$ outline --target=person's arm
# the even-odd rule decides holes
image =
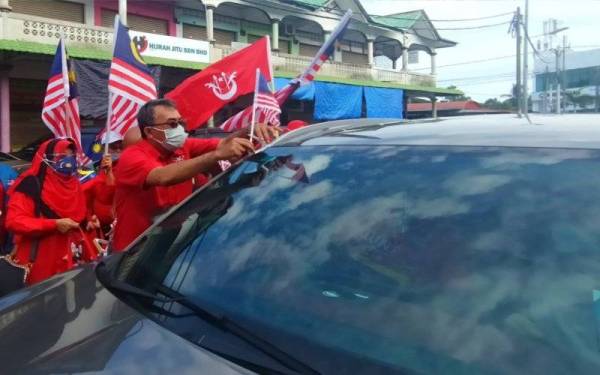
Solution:
[[[237,138],[227,138],[220,142],[216,150],[204,154],[190,159],[170,164],[166,166],[153,168],[148,174],[145,181],[145,186],[167,186],[177,184],[195,177],[197,174],[207,172],[220,160],[236,160],[253,151],[252,143],[247,139]]]
[[[34,202],[27,196],[20,192],[15,192],[10,197],[7,210],[6,225],[8,230],[18,234],[29,236],[39,236],[57,231],[64,233],[72,229],[77,229],[79,224],[70,219],[57,219],[37,218],[34,214]]]

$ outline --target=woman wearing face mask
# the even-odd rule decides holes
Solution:
[[[6,225],[9,231],[15,233],[15,247],[12,254],[13,261],[29,269],[26,281],[28,286],[70,269],[80,260],[88,260],[92,251],[85,240],[80,226],[86,219],[85,199],[77,175],[77,162],[75,156],[76,145],[71,139],[53,139],[42,144],[33,159],[32,166],[17,179],[9,191],[10,200],[8,204]],[[32,251],[37,253],[35,261],[30,265],[30,255]],[[92,226],[91,221],[88,226]]]
[[[109,233],[114,220],[114,209],[115,179],[112,167],[116,167],[118,159],[123,149],[123,141],[118,133],[111,131],[103,140],[103,144],[109,143],[109,154],[104,155],[97,176],[83,184],[83,190],[86,197],[86,202],[88,217],[97,216],[103,234]]]

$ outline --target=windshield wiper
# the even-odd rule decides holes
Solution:
[[[171,298],[162,298],[145,290],[119,280],[111,276],[109,270],[104,262],[100,262],[96,268],[96,273],[99,280],[107,289],[114,290],[130,295],[134,295],[139,297],[143,297],[154,301],[167,303],[172,302],[177,302],[177,299]]]
[[[150,309],[158,313],[166,314],[174,318],[178,318],[192,316],[197,316],[208,323],[236,336],[248,344],[276,361],[287,368],[301,374],[319,374],[319,372],[290,355],[269,342],[257,336],[245,328],[239,325],[225,315],[213,312],[196,304],[188,299],[183,295],[171,289],[161,285],[157,288],[157,292],[168,297],[164,298],[143,289],[117,279],[111,275],[110,269],[104,262],[100,262],[96,268],[96,273],[98,278],[107,289],[112,290],[126,294],[145,298],[154,301],[164,303],[175,302],[185,307],[194,314],[169,314],[162,308]],[[221,353],[224,356],[231,359],[235,357]]]
[[[196,304],[178,292],[162,285],[158,287],[158,292],[167,296],[177,303],[180,304],[196,314],[200,318],[214,325],[227,332],[231,333],[258,350],[272,358],[289,369],[301,374],[319,374],[319,372],[284,351],[273,344],[257,336],[247,329],[241,326],[223,314],[213,312]]]

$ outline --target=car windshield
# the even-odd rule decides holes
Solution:
[[[116,270],[120,279],[152,292],[163,286],[175,290],[198,305],[213,307],[319,371],[329,373],[394,372],[456,374],[597,374],[600,367],[600,176],[600,151],[590,150],[517,148],[356,146],[322,147],[274,147],[237,166],[165,217],[126,254]],[[163,312],[144,311],[170,329],[196,344],[209,339],[209,334],[164,312],[180,309],[175,303],[159,303]]]

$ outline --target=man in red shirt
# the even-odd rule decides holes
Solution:
[[[151,225],[154,218],[180,202],[193,192],[193,178],[214,168],[220,160],[235,161],[247,154],[253,152],[253,144],[239,132],[224,139],[191,139],[187,137],[182,119],[173,102],[165,99],[158,99],[149,102],[140,108],[137,118],[142,137],[140,141],[124,150],[115,171],[116,183],[115,201],[116,223],[112,246],[115,251],[123,251],[131,242]],[[271,139],[271,130],[261,125],[257,127],[257,135],[267,141]]]

